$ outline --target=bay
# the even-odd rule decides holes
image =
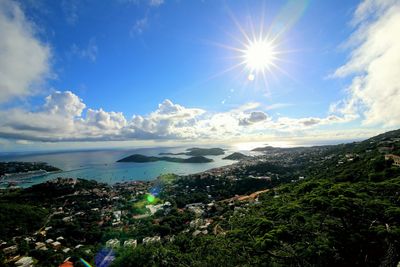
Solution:
[[[46,162],[51,165],[62,169],[63,171],[46,175],[29,178],[18,184],[21,187],[26,187],[60,177],[70,178],[82,178],[110,184],[121,182],[140,180],[152,180],[162,174],[169,173],[174,173],[180,175],[184,175],[202,172],[207,170],[213,168],[229,165],[235,162],[235,161],[221,159],[233,152],[228,147],[224,155],[216,156],[207,156],[215,161],[207,163],[178,163],[162,161],[144,163],[116,162],[117,160],[133,154],[141,154],[149,156],[157,156],[162,152],[168,152],[173,153],[184,152],[187,147],[173,147],[167,148],[163,147],[161,148],[122,149],[110,150],[71,151],[31,154],[10,154],[0,156],[0,161]],[[170,157],[188,157],[183,155],[174,155]]]

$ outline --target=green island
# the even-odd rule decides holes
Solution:
[[[99,251],[107,250],[111,266],[333,266],[396,266],[400,260],[400,129],[359,142],[338,145],[291,148],[269,148],[259,155],[242,160],[229,166],[212,169],[201,173],[181,176],[173,174],[166,174],[153,181],[135,181],[111,185],[74,178],[53,180],[24,189],[8,189],[0,191],[0,266],[15,266],[16,255],[32,258],[35,266],[58,266],[67,258],[76,266],[84,266],[80,260],[84,259],[93,266],[99,266]]]
[[[240,160],[247,159],[250,157],[238,152],[235,152],[223,158],[225,160]]]
[[[197,156],[215,156],[222,155],[225,153],[224,149],[220,148],[201,148],[193,147],[195,148],[190,148],[186,149],[186,152],[174,153],[166,153],[164,152],[158,154],[160,155],[178,155]]]
[[[144,163],[149,162],[164,161],[180,163],[206,163],[211,162],[214,160],[205,157],[203,156],[195,156],[188,158],[165,157],[163,157],[147,156],[139,154],[134,154],[119,160],[116,162],[129,162]]]

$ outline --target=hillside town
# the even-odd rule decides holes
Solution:
[[[165,244],[174,241],[176,235],[184,234],[193,237],[212,235],[216,237],[227,233],[226,223],[233,216],[244,215],[249,208],[260,204],[259,197],[266,194],[276,198],[281,197],[275,187],[280,184],[301,182],[314,173],[317,165],[333,169],[352,167],[373,152],[375,157],[381,157],[395,167],[399,166],[398,146],[399,140],[391,139],[383,141],[370,143],[374,147],[369,147],[368,143],[355,144],[344,147],[337,146],[333,148],[328,146],[305,148],[281,149],[267,147],[257,156],[249,157],[231,165],[206,171],[201,173],[183,176],[166,174],[153,181],[133,181],[111,185],[74,178],[60,178],[25,189],[12,188],[0,190],[0,202],[9,201],[19,205],[31,205],[40,209],[41,217],[24,229],[16,225],[7,225],[0,241],[0,260],[7,266],[48,266],[61,264],[76,256],[83,259],[92,260],[101,250],[117,251],[121,249],[131,249],[152,244]],[[112,261],[115,254],[107,254],[107,260]]]

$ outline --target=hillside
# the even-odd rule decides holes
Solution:
[[[148,246],[120,255],[113,266],[150,266],[162,262],[166,266],[204,265],[223,266],[396,266],[400,259],[400,203],[399,199],[400,185],[400,168],[393,165],[392,161],[385,161],[383,147],[389,147],[391,153],[400,147],[400,131],[394,131],[361,142],[334,146],[287,149],[274,149],[277,155],[298,155],[300,159],[285,162],[280,165],[266,162],[283,176],[288,176],[292,173],[292,182],[278,186],[259,197],[258,202],[248,205],[237,202],[233,205],[235,211],[222,207],[213,219],[214,235],[201,235],[194,237],[182,233],[177,235],[174,242]],[[263,169],[256,164],[250,168],[261,173]],[[307,175],[305,179],[295,179],[300,172]]]
[[[0,231],[0,239],[7,241],[7,246],[18,245],[18,255],[30,255],[39,263],[35,266],[57,266],[66,258],[72,256],[75,266],[80,266],[79,257],[85,258],[95,267],[99,249],[110,246],[110,240],[121,245],[113,248],[114,261],[111,266],[357,266],[396,266],[400,260],[400,167],[391,159],[385,160],[385,154],[396,154],[400,146],[400,131],[394,131],[364,141],[341,145],[291,148],[267,148],[268,152],[228,166],[209,170],[202,173],[181,176],[169,174],[152,181],[135,181],[111,185],[78,179],[58,179],[24,189],[3,190],[0,195],[0,215],[4,227]],[[47,251],[37,248],[36,242],[45,242],[49,239],[55,240],[61,236],[65,239],[60,241],[62,249],[70,248],[67,253],[46,243]],[[13,256],[0,250],[0,265],[15,266],[10,260]],[[124,246],[125,241],[136,241],[137,247]],[[37,236],[37,230],[46,228],[44,236]],[[139,155],[136,159],[153,160]]]
[[[249,157],[243,154],[238,152],[235,152],[223,158],[225,160],[240,160],[244,159],[249,158]]]

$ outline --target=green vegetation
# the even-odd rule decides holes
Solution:
[[[165,157],[161,157],[147,156],[138,154],[134,154],[134,155],[129,156],[119,160],[116,162],[130,162],[143,163],[147,162],[164,161],[180,163],[206,163],[211,162],[214,160],[201,156],[196,156],[188,158],[183,158]]]
[[[298,173],[306,174],[308,179],[278,186],[259,197],[259,204],[241,208],[233,213],[230,209],[221,210],[218,217],[214,217],[214,226],[218,224],[224,229],[224,234],[194,236],[184,233],[179,233],[173,242],[149,245],[128,251],[121,251],[113,266],[264,266],[396,266],[400,259],[400,168],[392,165],[392,161],[385,161],[379,149],[387,140],[385,136],[358,143],[328,147],[324,148],[319,161],[315,161],[315,155],[304,157],[294,165],[286,166],[264,162],[248,168],[247,173],[272,172],[280,174],[280,177],[297,177]],[[179,183],[185,185],[191,182],[196,184],[196,194],[201,194],[201,179],[197,180],[178,180],[176,190],[180,192]],[[206,199],[194,199],[194,193],[180,205],[196,201],[206,201]],[[392,140],[390,144],[393,149],[399,148],[399,141]],[[175,193],[175,201],[185,196]],[[204,180],[205,184],[212,182]],[[400,136],[398,131],[395,138]]]
[[[164,174],[160,175],[157,179],[157,181],[165,185],[169,185],[176,181],[178,178],[179,177],[175,174]]]
[[[8,202],[4,202],[0,201],[0,220],[1,224],[0,231],[0,239],[4,240],[21,234],[26,234],[39,229],[43,224],[48,212],[47,210],[36,206],[23,204],[17,204]]]
[[[226,168],[219,168],[202,173],[185,176],[166,174],[151,182],[135,182],[110,186],[92,181],[65,179],[33,186],[22,190],[6,190],[0,196],[1,238],[13,244],[18,243],[20,253],[32,256],[40,262],[37,266],[55,266],[70,253],[64,254],[59,250],[47,251],[36,250],[32,242],[28,245],[23,243],[25,234],[31,235],[43,225],[45,219],[50,217],[48,225],[52,226],[46,237],[54,239],[61,235],[65,237],[63,247],[73,248],[72,255],[85,258],[93,264],[94,255],[110,238],[117,238],[121,243],[121,248],[115,250],[117,256],[112,266],[337,266],[396,266],[400,260],[400,167],[394,165],[392,160],[385,160],[384,153],[396,154],[400,146],[400,131],[395,131],[361,142],[342,145],[304,148],[267,148],[265,155],[254,157]],[[123,241],[136,238],[138,244],[137,249],[122,247]],[[144,244],[146,238],[157,237],[157,241]],[[76,244],[85,244],[83,249],[75,249]],[[162,204],[151,207],[151,213],[145,205]],[[0,261],[7,257],[0,252]]]
[[[144,214],[147,212],[146,205],[155,205],[161,202],[161,200],[151,194],[145,194],[147,195],[142,195],[139,200],[132,204],[132,211],[131,209],[132,214],[136,215],[137,214]]]
[[[231,154],[226,157],[222,158],[225,160],[240,160],[249,158],[249,157],[243,154],[238,152],[235,152]]]

